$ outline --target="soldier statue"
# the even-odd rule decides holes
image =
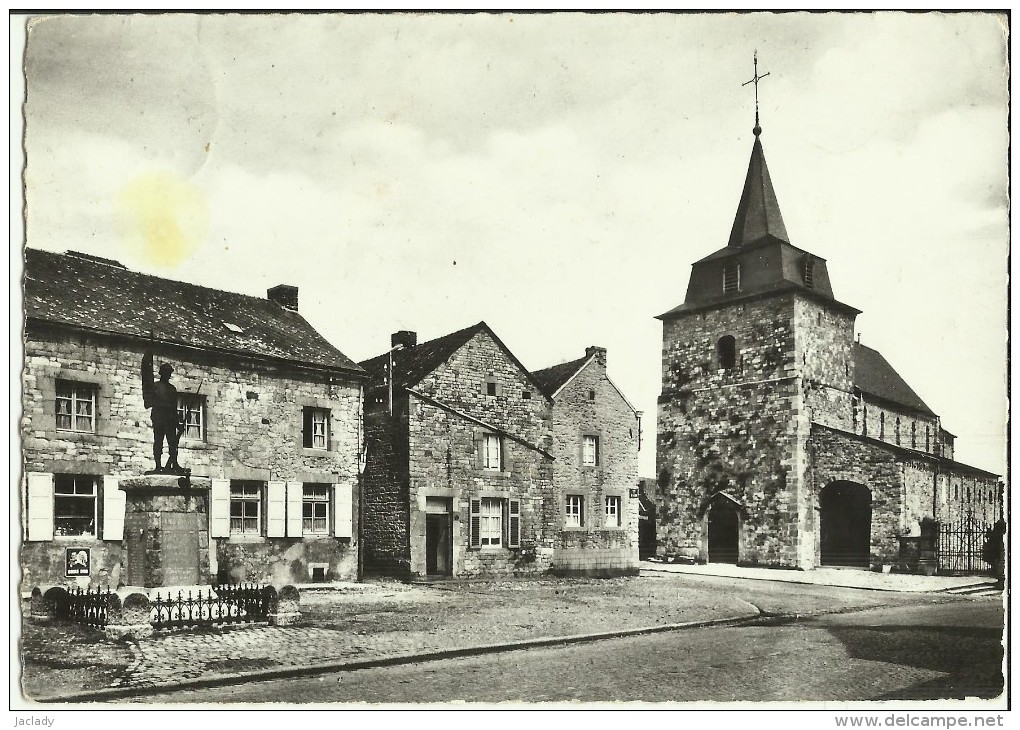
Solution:
[[[150,345],[143,354],[141,369],[142,373],[143,401],[145,408],[151,409],[151,419],[153,431],[153,452],[156,468],[152,473],[167,473],[184,474],[185,472],[178,463],[178,442],[185,428],[179,420],[177,405],[177,388],[169,382],[174,369],[167,363],[162,363],[159,368],[159,381],[154,383],[153,368],[152,334],[150,332]],[[165,467],[162,463],[163,442],[165,438],[169,457]]]

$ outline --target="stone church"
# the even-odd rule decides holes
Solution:
[[[658,317],[663,324],[662,387],[658,403],[657,483],[660,498],[657,508],[658,553],[660,557],[808,569],[821,565],[875,567],[896,562],[900,536],[916,533],[925,517],[943,522],[975,517],[989,524],[1002,517],[1002,487],[997,475],[954,461],[954,436],[943,428],[940,419],[878,352],[855,341],[854,326],[859,310],[834,297],[825,260],[790,242],[765,160],[758,124],[747,173],[728,244],[693,264],[685,302]]]

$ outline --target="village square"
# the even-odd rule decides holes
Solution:
[[[991,14],[944,17],[809,18],[594,16],[501,16],[33,17],[26,29],[26,246],[18,256],[23,297],[19,489],[20,693],[45,707],[103,703],[812,702],[1002,700],[1008,561],[1004,341],[1005,321],[1005,83],[993,73],[1006,45]],[[841,49],[874,30],[930,58],[933,33],[979,48],[961,83],[925,101],[892,137],[901,145],[982,139],[974,169],[935,165],[956,183],[907,195],[897,154],[854,173],[850,126],[832,159],[813,165],[801,127],[832,122],[798,90],[797,59],[830,71],[844,59],[776,40],[773,55],[744,46],[687,58],[728,59],[684,91],[684,121],[712,141],[711,160],[675,143],[657,102],[628,91],[572,86],[570,70],[548,88],[533,80],[537,136],[522,143],[528,117],[467,70],[462,80],[483,95],[437,112],[448,81],[424,68],[418,89],[395,77],[406,43],[446,73],[487,57],[509,89],[524,46],[587,64],[598,41],[647,64],[638,40],[666,44],[700,33],[815,33]],[[599,128],[641,129],[574,199],[547,178],[594,160],[572,133],[593,104]],[[623,158],[647,145],[649,182],[602,182],[637,174]],[[866,219],[879,220],[910,253],[894,266],[897,254]],[[948,309],[966,302],[965,326],[945,327]],[[877,208],[840,207],[848,189]],[[279,51],[280,35],[315,52]],[[937,128],[916,131],[924,108]],[[919,168],[909,185],[934,184]]]

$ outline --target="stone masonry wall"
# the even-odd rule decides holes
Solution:
[[[893,452],[879,444],[869,443],[822,428],[813,430],[810,441],[813,463],[811,486],[811,501],[816,507],[819,503],[818,495],[826,486],[836,481],[856,482],[868,488],[872,498],[871,548],[873,562],[893,563],[897,557],[899,549],[898,537],[907,525],[907,512],[912,500],[914,510],[924,501],[920,494],[908,502],[903,467]],[[915,484],[915,490],[922,485]]]
[[[606,363],[596,356],[558,393],[552,412],[555,463],[553,467],[556,490],[556,515],[557,527],[553,568],[558,573],[619,574],[636,571],[638,567],[638,499],[628,496],[638,483],[637,418],[632,408],[606,376]],[[565,528],[564,523],[564,501],[567,494],[582,494],[587,514],[582,528]],[[582,465],[582,439],[586,434],[598,437],[598,464],[594,466]],[[622,524],[608,524],[605,508],[606,496],[620,497]]]
[[[181,393],[200,394],[205,400],[206,435],[203,440],[181,439],[179,461],[196,475],[227,479],[282,480],[322,483],[356,480],[360,443],[361,395],[357,383],[258,361],[219,357],[196,351],[157,346],[155,365],[167,360],[175,367],[171,381]],[[149,414],[142,404],[140,367],[143,343],[46,329],[30,332],[26,341],[21,430],[26,471],[122,476],[139,474],[153,468]],[[56,431],[55,402],[57,378],[88,383],[98,387],[96,433],[76,433]],[[302,408],[309,405],[330,410],[329,449],[302,448]],[[280,562],[292,564],[292,554],[280,559],[273,539],[264,538],[253,544],[249,538],[243,550],[251,566],[262,565],[261,571],[245,569],[248,575],[277,573]],[[59,549],[58,543],[38,543],[25,547],[25,566],[32,562],[33,580],[47,580],[61,561],[52,556],[47,560],[40,554]],[[357,573],[356,540],[345,538],[332,541],[335,577],[354,578]],[[230,540],[216,540],[219,570],[229,570],[236,550],[223,548]],[[106,545],[104,562],[117,561],[115,545]],[[355,513],[358,499],[355,487]]]
[[[411,394],[408,409],[410,568],[413,575],[425,574],[425,504],[428,497],[450,498],[453,510],[453,576],[541,573],[549,569],[553,540],[552,459],[538,450],[550,451],[552,439],[548,418],[549,403],[525,374],[484,331],[479,333],[418,385],[415,390],[442,404],[445,408]],[[469,548],[470,499],[478,497],[521,499],[521,548],[493,547]],[[503,463],[499,471],[482,469],[478,457],[482,436],[486,431],[479,421],[509,434],[502,439]],[[487,395],[487,381],[496,383],[496,395]]]
[[[366,414],[365,435],[367,447],[367,461],[363,479],[364,498],[363,545],[364,554],[363,563],[366,574],[406,576],[410,571],[407,432],[407,397],[397,398],[395,414],[391,416],[386,408]]]
[[[663,368],[658,420],[657,468],[661,502],[657,515],[660,556],[679,554],[707,560],[707,525],[706,502],[717,490],[726,490],[745,507],[740,563],[796,566],[800,555],[795,465],[799,434],[798,416],[801,406],[793,329],[794,297],[790,295],[733,304],[723,309],[694,313],[663,322]],[[726,334],[736,339],[737,363],[731,371],[720,368],[716,342]]]

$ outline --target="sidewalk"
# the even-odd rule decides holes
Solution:
[[[860,569],[818,568],[809,571],[746,567],[721,563],[697,564],[675,564],[641,561],[641,574],[667,573],[736,578],[886,591],[915,593],[948,591],[973,586],[992,586],[995,582],[993,578],[982,576],[927,576],[907,574],[878,573]]]
[[[356,583],[306,587],[301,596],[302,617],[299,625],[284,627],[254,626],[167,633],[136,641],[112,641],[97,632],[74,626],[23,626],[23,685],[26,697],[39,701],[108,701],[162,687],[199,686],[456,655],[663,630],[690,624],[739,620],[759,615],[753,605],[715,590],[638,577],[600,580],[563,579],[409,585],[398,583]]]

